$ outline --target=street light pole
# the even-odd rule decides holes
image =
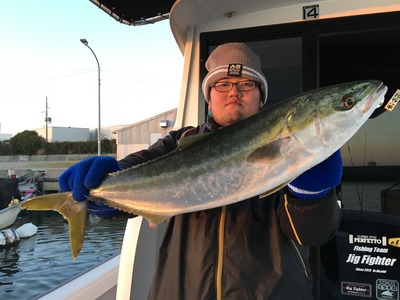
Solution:
[[[89,48],[89,49],[93,54],[96,60],[98,68],[98,128],[97,132],[98,152],[99,157],[101,154],[101,111],[100,90],[100,86],[101,82],[100,77],[100,66],[99,62],[95,53],[88,44],[88,41],[85,39],[80,39],[80,40],[82,43],[83,44]]]

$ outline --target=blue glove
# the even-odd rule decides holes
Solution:
[[[301,199],[307,200],[312,199],[316,199],[326,195],[329,191],[340,183],[342,175],[342,160],[340,150],[338,150],[324,161],[305,172],[288,184],[289,190],[296,196]]]
[[[59,185],[62,192],[71,191],[73,198],[77,201],[85,201],[88,195],[90,190],[98,186],[109,173],[119,171],[120,169],[118,162],[113,157],[107,156],[95,156],[86,159],[72,166],[62,173],[59,178]],[[88,208],[89,213],[92,213],[102,217],[108,217],[116,214],[120,211],[99,202],[89,201]]]

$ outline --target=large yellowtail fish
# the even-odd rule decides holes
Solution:
[[[351,138],[382,101],[387,89],[381,81],[369,80],[340,84],[310,91],[267,108],[253,116],[212,133],[206,133],[181,139],[177,148],[168,154],[152,161],[109,175],[99,187],[90,191],[87,201],[99,201],[117,209],[142,216],[148,219],[150,223],[156,225],[175,215],[227,205],[261,194],[269,194],[281,188],[305,171],[326,159]],[[78,255],[82,247],[87,209],[87,203],[73,200],[71,193],[50,194],[30,199],[21,205],[21,209],[38,210],[55,210],[62,214],[69,222],[70,238],[73,259]]]

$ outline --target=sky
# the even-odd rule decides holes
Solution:
[[[14,135],[25,130],[32,130],[45,127],[46,107],[46,97],[48,105],[47,113],[53,122],[48,126],[61,127],[98,128],[98,66],[92,51],[80,42],[80,38],[85,38],[96,55],[100,65],[100,77],[101,127],[132,124],[177,107],[179,102],[179,95],[183,64],[183,57],[171,33],[168,20],[149,25],[137,26],[129,26],[118,22],[88,0],[27,0],[11,1],[1,0],[0,19],[0,133]]]

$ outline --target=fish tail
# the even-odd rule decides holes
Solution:
[[[31,198],[19,205],[21,209],[34,210],[53,210],[59,213],[68,221],[69,227],[70,244],[73,261],[78,256],[82,248],[85,231],[85,226],[87,215],[87,201],[81,202],[73,200],[71,192],[59,193],[49,194]]]

